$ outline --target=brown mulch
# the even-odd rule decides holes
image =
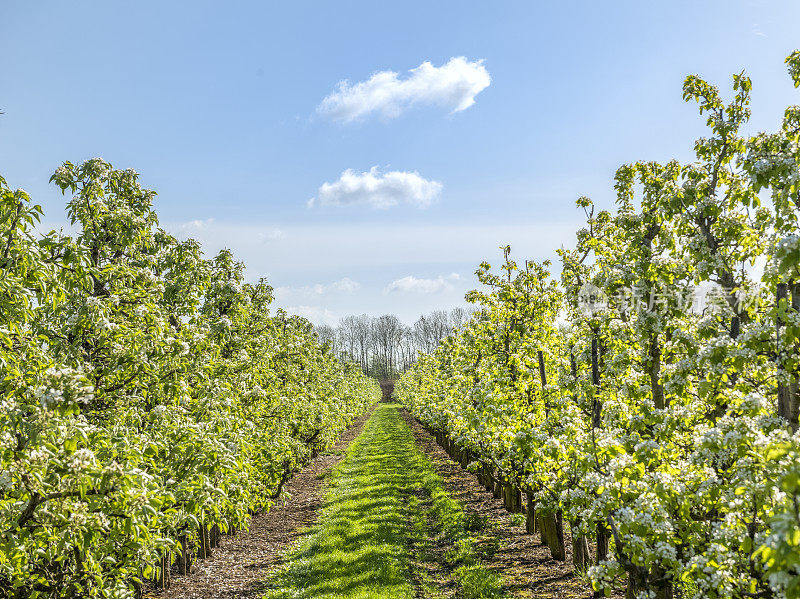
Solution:
[[[234,535],[223,535],[219,547],[215,548],[211,557],[197,562],[194,571],[188,576],[175,576],[170,588],[166,591],[152,592],[147,596],[162,599],[226,599],[259,597],[264,594],[263,580],[282,563],[282,557],[291,544],[314,524],[323,501],[327,485],[326,474],[343,459],[345,450],[361,432],[373,409],[371,409],[342,434],[334,446],[314,459],[287,483],[285,489],[290,497],[285,504],[276,504],[268,512],[254,516],[247,531],[240,531]]]
[[[436,472],[443,480],[445,490],[463,505],[466,517],[473,516],[491,523],[486,531],[499,540],[499,547],[490,560],[484,560],[485,567],[496,572],[503,578],[506,588],[513,597],[552,599],[590,599],[593,594],[587,581],[573,574],[570,532],[565,530],[565,543],[567,547],[567,560],[562,562],[553,559],[548,548],[541,544],[538,535],[530,535],[525,532],[524,522],[520,525],[514,525],[501,500],[497,499],[480,484],[475,475],[461,468],[436,442],[435,438],[424,429],[405,409],[401,409],[401,414],[410,428],[419,447],[430,459]]]

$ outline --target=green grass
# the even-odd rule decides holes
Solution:
[[[328,493],[317,523],[288,557],[287,566],[266,581],[268,591],[264,599],[352,599],[429,597],[438,595],[420,563],[436,558],[431,545],[434,541],[453,545],[446,553],[442,569],[458,583],[460,598],[477,599],[503,596],[499,578],[482,567],[479,552],[471,536],[476,523],[466,520],[461,505],[445,492],[429,461],[417,448],[412,434],[400,415],[396,404],[381,403],[376,409],[362,433],[349,448],[344,459],[331,473]]]

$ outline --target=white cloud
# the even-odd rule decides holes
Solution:
[[[442,276],[432,279],[417,278],[411,275],[395,280],[386,287],[384,293],[394,293],[398,292],[405,293],[410,293],[433,294],[452,289],[454,282],[460,280],[460,276],[456,273],[452,273],[446,277]]]
[[[361,286],[358,282],[348,277],[345,277],[327,285],[319,283],[300,287],[279,287],[275,289],[276,297],[285,297],[302,296],[309,297],[326,295],[332,293],[336,293],[351,294],[359,290]]]
[[[317,108],[318,113],[335,120],[349,122],[376,112],[387,118],[395,118],[409,107],[417,103],[441,105],[452,112],[462,111],[474,104],[476,95],[491,84],[491,77],[483,64],[483,60],[469,61],[464,57],[453,57],[441,67],[436,67],[427,61],[409,71],[410,76],[402,80],[394,71],[381,71],[374,74],[367,80],[352,85],[347,81],[340,82],[335,91],[326,97]]]
[[[267,243],[281,239],[285,236],[282,230],[277,228],[271,228],[259,233],[259,238],[262,243]]]
[[[286,307],[286,312],[293,315],[301,316],[318,325],[323,324],[333,325],[337,324],[338,319],[333,312],[325,308],[317,306],[301,305]]]
[[[200,220],[198,219],[179,224],[175,227],[177,235],[190,235],[193,233],[205,230],[214,225],[214,218],[209,218],[204,220]]]
[[[328,289],[335,291],[346,293],[352,293],[356,291],[360,288],[360,284],[357,282],[347,277],[345,277],[329,285]]]
[[[227,225],[217,223],[214,218],[209,218],[203,220],[199,219],[178,223],[167,223],[163,226],[179,239],[183,240],[191,238],[201,242],[209,236],[214,236],[217,231],[228,229]],[[266,245],[277,241],[283,239],[285,233],[277,227],[255,227],[248,232],[251,242],[257,245]]]
[[[309,207],[316,205],[332,205],[336,206],[357,205],[368,205],[374,208],[383,209],[405,203],[421,208],[426,208],[438,197],[443,187],[440,182],[425,179],[416,172],[390,171],[382,174],[376,165],[366,172],[358,173],[350,169],[345,170],[337,181],[332,183],[326,182],[319,188],[317,196],[308,201]]]

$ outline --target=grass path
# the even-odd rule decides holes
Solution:
[[[400,415],[396,404],[379,404],[362,433],[349,448],[346,457],[331,474],[329,490],[317,523],[288,557],[286,566],[268,579],[266,599],[302,599],[387,598],[400,599],[416,597],[478,599],[504,596],[498,578],[483,567],[476,538],[482,523],[468,522],[460,505],[445,492],[429,461],[417,447],[412,434]]]

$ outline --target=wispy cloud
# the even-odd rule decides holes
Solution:
[[[209,218],[204,220],[197,219],[175,225],[173,229],[178,235],[183,234],[189,234],[205,230],[212,226],[215,222],[213,218]]]
[[[284,236],[284,232],[280,229],[273,227],[259,233],[258,236],[259,240],[263,243],[267,243],[278,240],[282,239]]]
[[[285,309],[287,313],[303,317],[315,324],[324,324],[333,325],[337,323],[338,319],[333,312],[325,308],[317,306],[301,305],[286,307]]]
[[[229,229],[230,225],[221,224],[216,222],[212,217],[204,220],[198,219],[185,222],[175,223],[166,223],[164,227],[180,239],[193,238],[201,240],[210,235],[214,235],[217,231]],[[248,237],[257,244],[266,244],[280,240],[284,238],[284,231],[276,227],[253,227],[248,229]]]
[[[409,71],[410,75],[403,80],[393,71],[379,71],[366,80],[352,85],[347,81],[340,82],[335,91],[326,97],[317,108],[318,114],[343,122],[351,122],[376,112],[386,118],[395,118],[411,106],[417,104],[434,104],[442,106],[451,112],[462,111],[474,104],[475,96],[490,85],[491,78],[482,60],[470,61],[464,57],[454,57],[439,68],[427,61]]]
[[[401,204],[408,204],[421,208],[427,208],[440,194],[443,186],[440,182],[426,179],[416,172],[400,171],[392,171],[381,173],[377,166],[365,172],[359,173],[350,169],[345,170],[337,181],[331,183],[325,182],[319,189],[316,197],[308,201],[309,207],[320,205],[346,206],[353,205],[367,205],[381,210]]]
[[[410,293],[433,294],[452,289],[454,282],[460,280],[460,276],[456,272],[446,276],[440,276],[434,279],[417,278],[411,275],[395,280],[386,287],[384,293]]]
[[[344,277],[329,284],[323,284],[319,283],[300,287],[289,287],[287,286],[275,288],[276,295],[287,296],[293,295],[314,296],[320,296],[332,293],[337,293],[350,294],[359,290],[361,286],[358,282],[348,277]]]

